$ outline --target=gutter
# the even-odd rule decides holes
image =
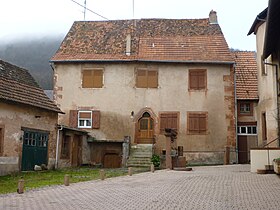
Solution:
[[[59,151],[60,139],[60,131],[64,130],[63,129],[63,127],[61,124],[59,129],[59,127],[57,127],[57,137],[56,152],[55,165],[55,169],[59,168],[58,167],[58,155]]]
[[[197,64],[222,64],[229,65],[234,64],[234,61],[203,61],[187,60],[189,61],[183,60],[154,60],[136,59],[133,59],[129,60],[50,60],[51,63],[67,63],[90,62],[114,62],[118,63],[123,62],[145,62],[164,63],[180,63]]]

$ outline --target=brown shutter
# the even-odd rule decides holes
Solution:
[[[165,132],[165,128],[169,127],[168,126],[167,123],[168,119],[166,114],[161,114],[160,117],[160,132],[163,133]]]
[[[94,70],[94,75],[93,80],[94,88],[102,88],[103,86],[103,70]]]
[[[83,73],[82,86],[84,88],[92,88],[93,86],[93,71],[91,70],[83,70],[82,75]]]
[[[150,88],[157,88],[158,86],[158,72],[156,71],[150,71],[152,70],[148,71],[148,75],[147,73],[148,77],[147,82],[148,82],[147,86]]]
[[[197,89],[198,87],[198,80],[196,72],[191,72],[190,71],[189,78],[190,89]]]
[[[100,111],[96,110],[92,111],[92,128],[97,129],[101,128],[100,127]]]
[[[78,110],[70,110],[69,115],[69,126],[75,128],[79,127],[78,126]]]
[[[147,86],[147,72],[146,70],[142,70],[138,69],[137,71],[136,86],[139,88],[146,88]]]
[[[206,123],[206,114],[200,114],[199,119],[199,132],[203,133],[206,132],[206,126],[207,128]]]
[[[203,89],[207,88],[205,87],[206,81],[205,82],[206,78],[205,72],[199,72],[198,81],[198,89]]]

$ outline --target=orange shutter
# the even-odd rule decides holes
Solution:
[[[69,115],[69,126],[75,128],[79,127],[78,126],[78,110],[70,110]]]
[[[100,127],[100,111],[96,110],[92,111],[92,128],[97,129],[101,128]]]
[[[103,86],[103,70],[94,70],[93,85],[94,88],[102,88]]]
[[[93,71],[91,70],[83,70],[82,86],[84,88],[92,88],[93,86]]]

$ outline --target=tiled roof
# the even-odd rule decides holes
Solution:
[[[75,22],[66,36],[59,49],[50,61],[56,62],[73,61],[131,61],[138,60],[166,62],[201,62],[234,63],[221,30],[218,24],[210,24],[208,19],[152,19],[128,20]],[[126,56],[126,40],[128,35],[131,35],[131,56]]]
[[[237,99],[242,99],[257,100],[258,98],[258,88],[257,69],[256,54],[255,52],[243,51],[234,51],[232,53],[236,63],[236,89]]]
[[[11,64],[0,60],[0,101],[6,101],[23,104],[32,106],[60,113],[62,112],[54,103],[54,102],[49,99],[44,92],[38,85],[34,79],[27,70],[24,69]]]

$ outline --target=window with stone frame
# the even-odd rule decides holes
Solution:
[[[158,86],[158,70],[155,69],[139,68],[136,71],[136,87],[139,88],[157,88]]]
[[[160,132],[162,135],[165,131],[165,128],[170,128],[176,130],[174,131],[178,131],[179,123],[179,112],[164,112],[160,113]]]
[[[203,135],[207,134],[208,126],[208,113],[206,112],[188,112],[187,115],[187,132],[188,134]]]
[[[64,137],[63,135],[61,146],[61,159],[69,159],[70,157],[70,149],[71,137],[66,135]]]
[[[206,90],[207,86],[207,70],[205,69],[190,69],[189,72],[189,90]]]
[[[82,87],[85,88],[102,88],[103,86],[103,73],[104,69],[102,68],[84,68],[82,71]]]

